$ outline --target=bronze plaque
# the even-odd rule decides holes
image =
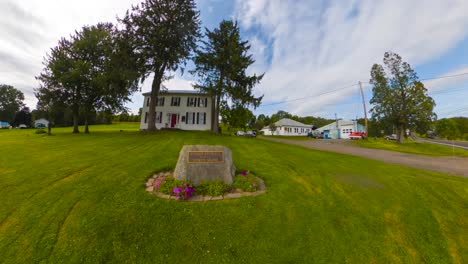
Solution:
[[[224,152],[222,151],[188,151],[188,163],[224,163]]]

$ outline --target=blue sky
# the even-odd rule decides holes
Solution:
[[[295,1],[273,0],[239,0],[233,1],[211,0],[198,0],[197,5],[200,10],[203,26],[212,29],[223,19],[236,19],[239,23],[243,38],[249,40],[252,46],[251,51],[257,62],[249,69],[249,73],[265,73],[265,79],[255,89],[256,95],[264,95],[264,105],[255,110],[255,114],[270,114],[282,109],[297,115],[315,115],[331,118],[336,114],[343,118],[363,117],[363,113],[357,85],[331,93],[330,91],[369,80],[369,72],[373,63],[381,63],[385,50],[398,53],[413,66],[421,79],[468,73],[468,1],[458,0],[446,1],[442,0],[410,1],[397,0],[327,1],[299,0]],[[83,25],[106,21],[114,22],[117,15],[122,16],[131,4],[137,4],[139,0],[88,0],[60,2],[49,0],[38,1],[30,0],[19,1],[0,0],[0,83],[7,83],[15,86],[24,92],[29,106],[34,107],[36,102],[32,89],[38,85],[34,78],[40,71],[42,58],[61,36],[66,36]],[[424,81],[437,104],[436,111],[439,117],[454,116],[468,116],[468,106],[468,74],[455,77]],[[174,72],[174,79],[165,84],[170,89],[190,89],[194,79],[187,72],[183,76]],[[132,97],[133,102],[127,105],[135,113],[142,104],[141,92]],[[365,96],[368,101],[371,96],[371,87],[365,84]],[[149,91],[149,83],[142,84],[142,92]],[[290,101],[301,97],[308,97],[301,100]]]

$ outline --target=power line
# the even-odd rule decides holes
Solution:
[[[322,93],[315,95],[308,96],[296,98],[295,99],[285,100],[273,103],[265,104],[259,106],[258,108],[269,106],[282,104],[290,102],[298,101],[310,98],[317,97],[332,93],[349,88],[356,86],[358,86],[358,84],[354,84],[346,86],[337,89]],[[422,81],[440,79],[457,77],[461,76],[468,75],[468,71],[464,73],[456,74],[437,77],[433,77],[422,79],[420,80]],[[451,90],[446,90],[438,92],[430,93],[435,95],[437,94],[441,94],[445,93],[452,92]],[[363,83],[370,84],[370,82],[361,82]],[[455,91],[459,91],[457,90],[452,90]]]
[[[468,72],[464,72],[466,73],[462,73],[453,75],[449,75],[437,77],[428,78],[424,79],[421,79],[421,81],[431,80],[440,79],[448,78],[457,77],[459,76],[468,75]]]
[[[282,101],[268,104],[266,104],[259,106],[259,108],[261,107],[275,105],[281,104],[289,102],[297,101],[302,100],[309,98],[321,96],[332,93],[342,90],[359,85],[357,84],[353,84],[348,86],[343,87],[330,91],[315,95],[303,97],[287,100]]]
[[[432,80],[441,79],[457,77],[461,76],[468,75],[468,72],[465,72],[463,73],[451,75],[442,76],[436,77],[432,77],[421,79],[419,80],[422,81]],[[361,82],[363,83],[370,84],[370,82]]]
[[[450,115],[458,112],[462,113],[468,110],[468,106],[464,106],[464,107],[458,109],[447,111],[449,112],[442,113],[442,115]]]

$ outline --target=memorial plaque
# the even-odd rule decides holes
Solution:
[[[223,163],[224,161],[224,152],[220,151],[189,151],[188,154],[188,163]]]
[[[196,186],[206,181],[221,181],[227,184],[231,184],[235,176],[235,168],[233,163],[231,150],[223,146],[193,145],[189,146],[184,146],[180,153],[176,168],[174,172],[174,177],[178,180],[189,180]]]

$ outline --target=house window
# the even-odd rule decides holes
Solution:
[[[150,97],[147,98],[146,106],[149,107],[150,101]],[[145,123],[146,123],[146,122],[145,121]]]
[[[197,122],[195,123],[200,124],[206,124],[206,113],[200,112],[198,112],[197,115]]]
[[[144,123],[146,124],[147,123],[148,113],[149,112],[145,112]]]
[[[160,97],[158,97],[156,102],[156,106],[164,106],[165,100],[166,99],[162,96]]]
[[[207,107],[207,98],[198,98],[198,107]]]
[[[162,112],[157,112],[155,113],[156,117],[156,121],[154,122],[158,123],[161,123],[162,121]]]
[[[179,97],[172,97],[171,100],[171,106],[180,106],[180,102],[181,98]]]
[[[196,122],[196,116],[195,112],[187,112],[186,115],[186,122],[187,120],[186,124],[195,124]]]
[[[192,97],[188,97],[187,100],[187,106],[190,107],[196,107],[197,105],[197,98]]]
[[[184,122],[185,124],[186,118],[185,120],[186,116],[182,116],[181,118],[181,122]]]

